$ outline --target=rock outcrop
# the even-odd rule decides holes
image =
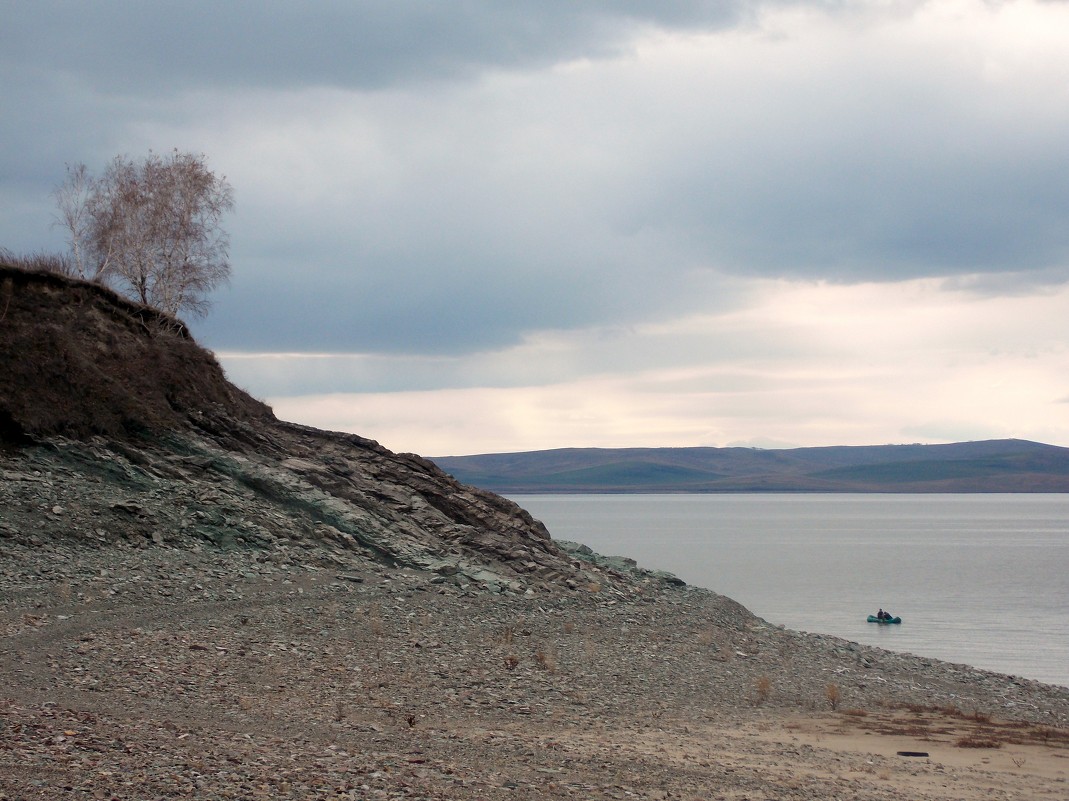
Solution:
[[[66,537],[95,547],[111,542],[180,546],[207,542],[218,548],[258,548],[283,560],[295,552],[344,564],[356,562],[412,567],[437,573],[441,580],[513,593],[628,583],[633,578],[560,551],[543,526],[515,504],[497,495],[461,484],[418,455],[393,453],[375,442],[355,435],[326,432],[277,420],[268,408],[228,382],[214,356],[197,345],[182,322],[128,301],[100,286],[55,275],[0,268],[0,470],[1,536],[29,542]]]

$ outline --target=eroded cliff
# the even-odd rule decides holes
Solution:
[[[31,543],[58,538],[95,548],[119,541],[140,546],[256,548],[285,559],[288,552],[342,564],[365,563],[414,567],[436,573],[440,579],[496,591],[518,592],[628,583],[631,578],[568,555],[554,544],[544,526],[508,499],[459,483],[419,456],[395,453],[363,437],[322,431],[277,420],[268,407],[229,383],[213,355],[197,345],[182,322],[132,303],[99,286],[50,274],[0,268],[0,400],[1,536]]]

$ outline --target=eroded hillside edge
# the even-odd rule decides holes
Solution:
[[[3,515],[0,536],[29,544],[59,537],[93,547],[114,543],[260,549],[265,551],[316,550],[316,558],[340,565],[371,562],[430,570],[443,580],[508,593],[632,585],[636,579],[660,578],[639,570],[621,571],[567,553],[554,544],[544,526],[511,501],[460,483],[417,455],[393,453],[372,440],[278,421],[268,408],[228,382],[213,355],[196,344],[180,321],[130,302],[95,284],[0,266],[0,361],[6,379],[0,389],[0,425]]]

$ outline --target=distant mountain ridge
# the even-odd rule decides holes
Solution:
[[[872,492],[1069,492],[1069,448],[1016,439],[1007,439],[935,445],[838,446],[769,450],[736,447],[648,448],[571,448],[540,451],[432,458],[433,462],[460,481],[500,493],[545,493]]]

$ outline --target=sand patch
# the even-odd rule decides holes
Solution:
[[[859,757],[866,761],[861,771],[895,783],[899,789],[906,787],[937,797],[951,788],[968,798],[985,798],[996,788],[1010,794],[1026,790],[1032,798],[1069,796],[1069,734],[1067,730],[964,714],[955,710],[905,708],[875,712],[794,716],[759,731],[759,737],[770,742],[808,746],[832,753],[837,759],[848,755],[854,765]],[[927,753],[927,757],[905,756],[901,753]]]

